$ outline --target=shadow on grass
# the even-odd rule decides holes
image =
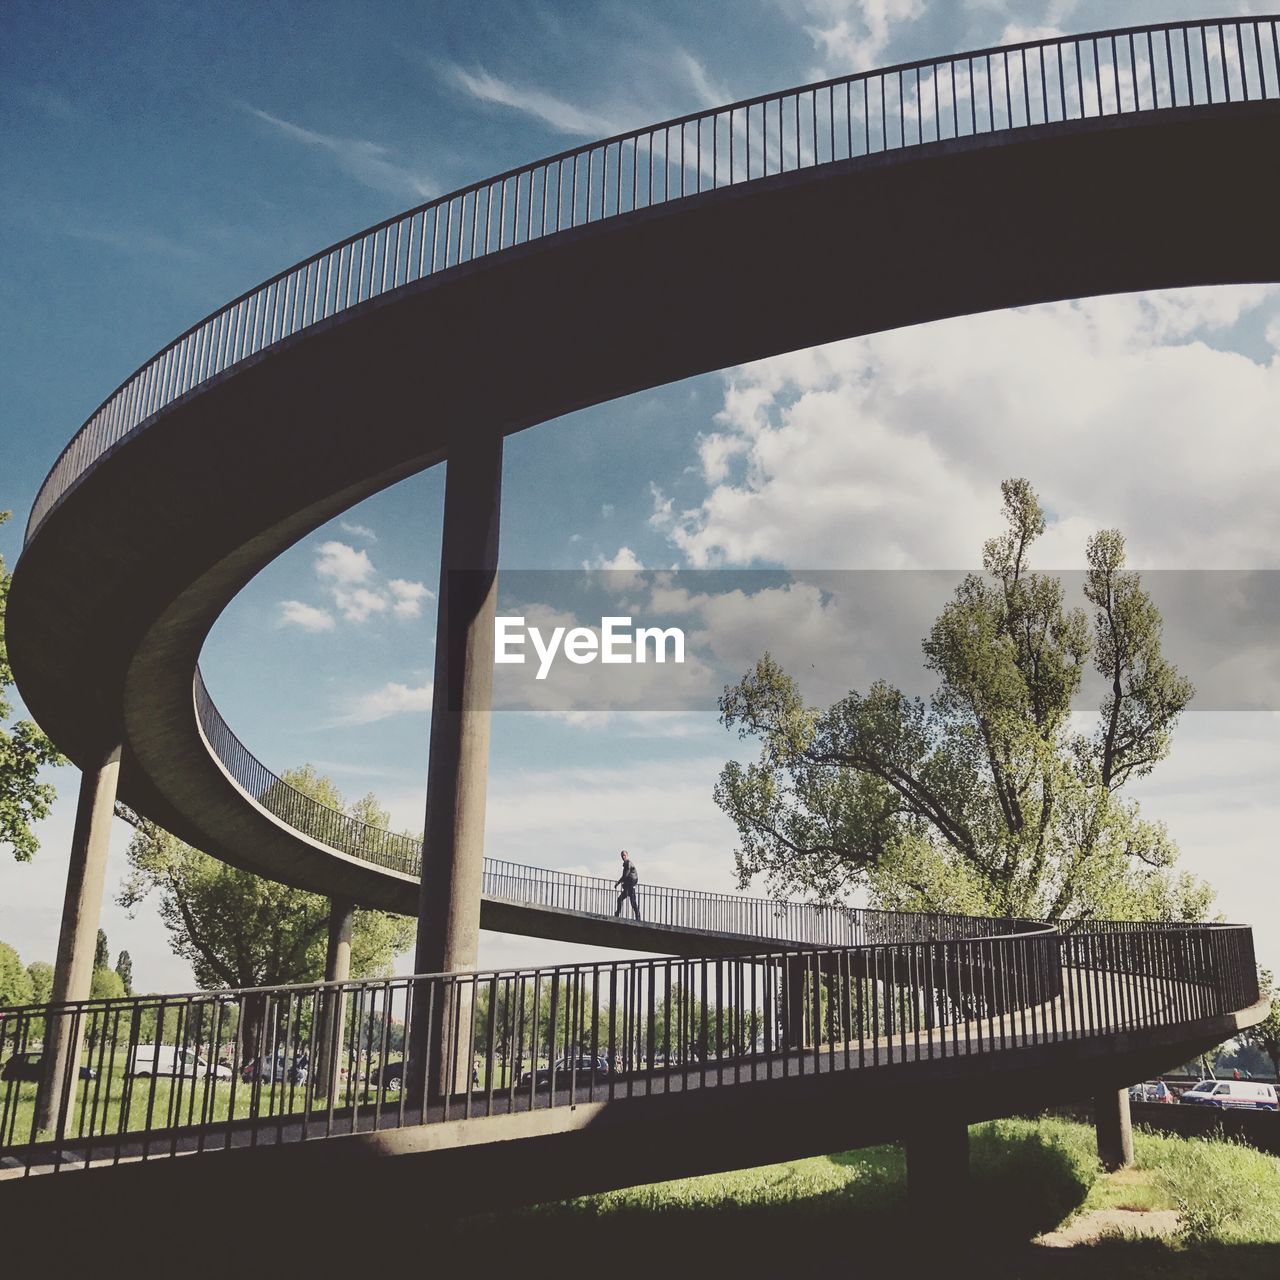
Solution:
[[[903,1260],[914,1253],[974,1256],[980,1246],[1000,1255],[1056,1223],[1084,1200],[1090,1182],[1071,1155],[1039,1137],[975,1130],[971,1150],[972,1183],[934,1213],[914,1210],[907,1204],[904,1156],[898,1147],[873,1148],[714,1178],[681,1181],[470,1219],[444,1229],[455,1242],[484,1238],[487,1265],[561,1255],[567,1247],[574,1258],[612,1259],[608,1272],[652,1261],[661,1273],[672,1259],[702,1260],[717,1269],[753,1276],[774,1265],[807,1268]]]
[[[1106,1240],[1069,1249],[1049,1249],[1031,1242],[1082,1206],[1098,1173],[1091,1132],[1038,1131],[1020,1122],[994,1122],[971,1130],[970,1183],[940,1204],[921,1207],[908,1204],[904,1155],[898,1147],[875,1148],[712,1177],[676,1181],[445,1224],[434,1239],[441,1255],[482,1260],[496,1274],[507,1264],[517,1271],[535,1258],[556,1259],[608,1276],[729,1275],[793,1274],[881,1267],[899,1277],[979,1274],[992,1280],[1215,1280],[1269,1280],[1280,1275],[1280,1244],[1209,1244],[1190,1247],[1158,1240]]]

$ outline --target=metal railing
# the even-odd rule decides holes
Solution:
[[[842,1071],[890,1069],[896,1064],[952,1057],[975,1057],[1144,1029],[1180,1026],[1246,1009],[1259,998],[1251,932],[1247,928],[1209,925],[1061,935],[1054,931],[696,959],[669,958],[35,1006],[0,1011],[0,1167],[35,1173],[230,1147],[306,1140],[366,1131]],[[74,1072],[66,1070],[51,1132],[35,1127],[44,1047],[52,1019],[67,1020]]]
[[[844,906],[791,902],[641,883],[637,891],[646,923],[806,946],[842,946],[991,935],[1050,928],[1043,923],[1019,918],[889,911]],[[193,691],[197,720],[208,747],[247,796],[296,831],[332,849],[417,878],[421,875],[422,839],[373,826],[310,797],[270,770],[246,747],[222,717],[197,670]],[[612,917],[621,905],[616,884],[606,878],[534,867],[486,857],[482,881],[483,895],[523,905]]]
[[[56,460],[33,505],[25,533],[29,542],[60,498],[104,455],[160,411],[244,361],[322,321],[480,258],[585,225],[728,187],[904,148],[1049,124],[1280,97],[1280,37],[1275,16],[1150,25],[1028,42],[904,64],[824,81],[673,119],[576,148],[476,183],[382,221],[282,271],[192,326],[124,381],[91,416]]]

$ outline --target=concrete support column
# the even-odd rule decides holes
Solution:
[[[1126,1088],[1115,1092],[1107,1092],[1096,1096],[1094,1100],[1095,1127],[1099,1159],[1106,1170],[1113,1171],[1130,1166],[1134,1160],[1133,1142],[1129,1096]]]
[[[340,1069],[342,1065],[346,998],[339,992],[327,992],[322,1002],[323,1012],[321,1023],[317,1030],[315,1064],[315,1096],[325,1097],[340,1092]],[[328,941],[324,978],[326,982],[345,982],[351,977],[351,945],[354,917],[354,904],[348,900],[331,899]]]
[[[331,903],[325,973],[325,982],[345,982],[349,980],[351,971],[351,947],[355,908],[351,901],[331,898]]]
[[[451,442],[447,469],[422,880],[420,889],[415,973],[426,974],[473,968],[477,960],[493,671],[501,488],[502,436],[458,431]],[[435,999],[430,1019],[425,1016],[425,990],[420,992],[411,1037],[410,1087],[423,1082],[420,1071],[430,1045],[430,1061],[448,1076],[443,1046],[446,1033],[457,1027],[456,1084],[471,1083],[471,1063],[463,1062],[471,1009],[469,989],[449,986]]]
[[[89,999],[121,753],[118,743],[102,753],[97,762],[82,772],[50,1003],[74,1002]],[[48,1018],[43,1049],[44,1078],[38,1095],[37,1128],[63,1134],[78,1079],[80,1054],[84,1028],[78,1017],[65,1016]]]
[[[921,1221],[935,1221],[962,1211],[967,1193],[969,1169],[969,1143],[968,1126],[964,1119],[943,1115],[920,1116],[920,1122],[907,1137],[905,1144],[908,1198],[912,1208],[925,1215]]]

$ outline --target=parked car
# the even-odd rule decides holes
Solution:
[[[1130,1101],[1166,1104],[1173,1104],[1176,1100],[1174,1093],[1164,1081],[1156,1080],[1132,1086],[1129,1090]]]
[[[404,1064],[402,1060],[395,1060],[386,1063],[368,1074],[368,1083],[373,1086],[388,1091],[398,1091],[403,1087],[404,1071]]]
[[[585,1078],[589,1079],[593,1070],[597,1079],[610,1075],[610,1068],[606,1058],[581,1055],[576,1058],[576,1071],[579,1079]],[[557,1084],[567,1084],[570,1080],[575,1067],[575,1058],[566,1057],[558,1060],[554,1067]],[[539,1067],[536,1072],[536,1088],[549,1087],[551,1078],[551,1067]],[[520,1084],[526,1086],[534,1082],[535,1073],[528,1069],[520,1077]]]
[[[300,1054],[287,1063],[284,1053],[279,1053],[273,1058],[267,1055],[247,1061],[241,1068],[241,1078],[244,1083],[251,1084],[257,1081],[264,1084],[283,1083],[306,1085],[309,1072],[309,1060],[306,1054]]]
[[[1270,1084],[1238,1080],[1205,1080],[1183,1093],[1180,1103],[1213,1107],[1220,1109],[1280,1110],[1275,1086]]]
[[[371,1071],[367,1078],[368,1083],[376,1088],[391,1092],[398,1091],[403,1087],[405,1068],[403,1060],[395,1060],[386,1063],[382,1066]],[[479,1083],[479,1067],[473,1064],[472,1085],[478,1087]]]
[[[12,1056],[0,1071],[0,1078],[7,1081],[38,1082],[42,1079],[43,1070],[42,1063],[42,1054],[38,1052],[22,1052]],[[78,1077],[82,1080],[96,1080],[96,1072],[91,1066],[81,1064]]]
[[[211,1063],[195,1052],[173,1046],[141,1044],[133,1046],[129,1052],[125,1074],[132,1077],[166,1077],[201,1078],[211,1077],[217,1080],[230,1080],[233,1074],[229,1066],[219,1063]]]

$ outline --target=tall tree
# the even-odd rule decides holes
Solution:
[[[1273,1001],[1267,1018],[1249,1029],[1242,1038],[1244,1042],[1253,1046],[1267,1056],[1277,1077],[1280,1078],[1280,992],[1276,988],[1274,975],[1270,970],[1259,970],[1259,985],[1261,993]]]
[[[0,1008],[22,1005],[32,1003],[34,998],[32,978],[22,964],[18,952],[8,944],[0,942]]]
[[[126,995],[133,995],[132,979],[133,975],[131,955],[127,950],[122,950],[117,959],[115,970],[122,982]]]
[[[110,968],[108,939],[104,929],[98,928],[93,966],[95,970]]]
[[[0,556],[0,846],[11,845],[16,861],[29,861],[40,846],[32,825],[48,815],[55,793],[53,785],[39,780],[39,771],[43,766],[63,764],[66,760],[32,721],[23,719],[8,724],[13,708],[6,694],[14,680],[7,656],[5,620],[11,574]],[[8,521],[12,513],[0,510],[0,526]]]
[[[965,911],[1071,920],[1110,916],[1189,920],[1203,918],[1213,897],[1207,885],[1172,870],[1178,854],[1163,825],[1145,820],[1123,789],[1167,756],[1175,724],[1194,688],[1162,655],[1160,613],[1125,562],[1124,538],[1108,529],[1090,539],[1083,595],[1092,612],[1066,606],[1060,578],[1030,571],[1028,550],[1047,526],[1040,502],[1026,480],[1002,484],[1006,530],[983,547],[983,573],[966,576],[922,643],[926,665],[940,680],[928,705],[881,680],[824,710],[806,705],[795,682],[768,653],[721,700],[722,723],[761,744],[757,762],[725,764],[714,796],[738,827],[737,872],[744,887],[760,874],[774,891],[839,901],[864,890],[875,905],[892,908]],[[1092,732],[1080,732],[1071,708],[1091,657],[1107,691]]]
[[[325,897],[258,877],[189,846],[148,820],[139,819],[127,855],[131,870],[118,900],[132,910],[153,891],[158,893],[159,910],[175,953],[191,963],[198,983],[205,989],[277,985],[319,979],[323,974],[330,904]],[[375,976],[389,973],[395,955],[412,944],[414,925],[409,919],[361,909],[356,913],[352,941],[352,975]],[[282,784],[340,810],[341,798],[331,781],[309,767],[285,773]]]
[[[31,980],[33,993],[32,998],[33,1003],[42,1004],[48,1003],[51,999],[53,987],[54,970],[51,963],[44,961],[33,961],[27,967],[27,972]]]

